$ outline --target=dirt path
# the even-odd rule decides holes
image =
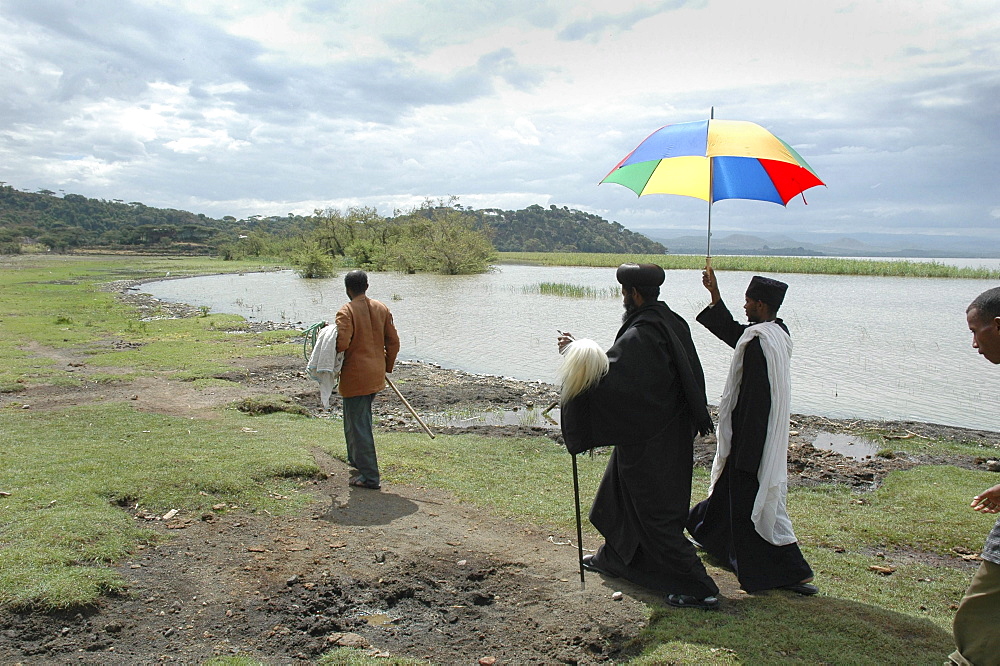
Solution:
[[[302,663],[337,645],[364,647],[374,654],[425,658],[436,664],[476,664],[482,657],[495,657],[499,664],[594,664],[627,656],[656,596],[629,584],[592,575],[581,592],[573,537],[500,519],[433,489],[385,484],[380,492],[347,487],[347,465],[317,450],[314,455],[326,478],[314,482],[317,501],[308,515],[284,518],[248,514],[231,507],[225,512],[161,520],[140,513],[134,518],[172,537],[160,545],[143,549],[117,567],[129,586],[128,596],[104,598],[96,608],[49,615],[0,611],[0,663],[52,663],[111,664],[196,663],[217,655],[247,655],[269,664]],[[203,390],[167,377],[142,378],[128,384],[110,385],[90,381],[86,357],[34,347],[33,352],[52,358],[82,381],[79,387],[39,387],[0,396],[0,408],[14,402],[38,411],[98,401],[131,401],[139,409],[185,417],[214,418],[219,407],[252,394],[282,394],[318,413],[318,386],[304,374],[300,355],[244,361],[223,376],[234,385]],[[552,386],[456,372],[421,363],[403,363],[393,377],[420,413],[548,405],[556,398]],[[789,468],[796,483],[844,482],[862,489],[872,487],[889,471],[930,461],[904,456],[856,461],[812,448],[816,433],[845,431],[860,424],[795,415]],[[418,426],[393,397],[383,394],[374,405],[382,428],[417,430]],[[904,436],[932,436],[941,432],[998,444],[1000,435],[908,423],[888,425]],[[559,436],[550,427],[481,425],[493,434]],[[731,573],[711,569],[726,599],[742,595]],[[710,465],[715,441],[708,437],[698,442],[698,464]],[[987,462],[971,458],[947,461],[975,468]]]
[[[651,595],[633,588],[618,602],[610,598],[616,589],[591,576],[586,591],[580,591],[575,551],[563,537],[502,521],[430,489],[385,485],[380,493],[347,487],[347,466],[318,452],[317,460],[329,476],[315,486],[321,498],[309,516],[274,519],[232,511],[210,521],[186,518],[150,523],[172,537],[165,544],[143,550],[117,568],[129,584],[129,597],[105,599],[97,608],[81,613],[0,615],[4,628],[0,662],[122,664],[174,662],[195,664],[214,655],[243,654],[274,664],[302,662],[340,644],[368,648],[372,653],[422,657],[439,664],[475,664],[483,656],[493,656],[501,663],[597,663],[617,656],[644,623]]]
[[[269,664],[300,663],[338,645],[364,647],[372,653],[416,657],[442,664],[476,664],[481,657],[495,657],[498,663],[597,663],[621,656],[644,623],[653,594],[626,585],[610,586],[595,575],[581,592],[575,546],[566,535],[505,521],[433,489],[385,484],[380,492],[347,487],[348,467],[317,449],[313,455],[326,478],[313,482],[317,501],[308,515],[279,518],[233,510],[201,516],[178,515],[166,521],[138,510],[134,519],[170,537],[161,544],[143,549],[116,567],[128,584],[128,596],[104,598],[96,608],[53,614],[0,612],[0,663],[88,663],[97,664],[196,663],[217,655],[249,655]],[[190,384],[159,376],[116,385],[88,381],[87,374],[109,370],[89,367],[85,356],[35,347],[34,353],[51,358],[82,381],[79,387],[45,386],[0,396],[0,407],[16,405],[38,411],[103,401],[131,401],[137,409],[183,417],[214,418],[221,406],[252,394],[283,394],[319,412],[317,384],[302,373],[303,363],[294,355],[249,361],[220,377],[240,383],[199,391]],[[478,409],[551,399],[551,386],[453,373],[425,364],[403,364],[395,378],[413,404],[425,412],[473,405]],[[416,429],[415,423],[386,396],[376,402],[376,411],[389,428]],[[538,433],[533,428],[502,428],[508,434]],[[619,601],[611,598],[618,589],[626,592]]]

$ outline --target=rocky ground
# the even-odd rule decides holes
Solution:
[[[314,453],[323,477],[307,481],[317,500],[306,515],[281,518],[241,511],[237,506],[199,516],[153,516],[126,506],[136,519],[168,538],[115,565],[128,584],[128,594],[104,598],[97,606],[50,614],[0,610],[0,664],[114,664],[199,663],[214,656],[247,655],[269,664],[303,663],[336,646],[358,646],[373,654],[424,658],[435,664],[593,664],[626,658],[656,596],[638,587],[592,574],[581,591],[575,536],[498,518],[434,489],[384,483],[381,492],[347,487],[347,464],[318,450]],[[87,357],[37,347],[34,352],[57,360],[83,381],[72,387],[33,387],[21,393],[0,395],[0,407],[16,402],[38,411],[104,400],[130,400],[139,409],[194,418],[212,418],[220,407],[248,396],[281,394],[321,417],[317,384],[305,375],[299,345],[286,356],[238,361],[225,377],[235,384],[205,392],[167,378],[143,378],[119,386],[87,381]],[[796,484],[845,483],[865,493],[890,471],[939,461],[979,468],[996,463],[985,458],[946,459],[892,453],[891,438],[952,437],[997,446],[999,434],[914,423],[848,422],[794,414],[789,460],[790,480]],[[540,411],[557,400],[551,385],[457,372],[422,363],[401,363],[392,376],[411,404],[439,432],[485,431],[498,436],[544,436],[559,442],[558,429],[544,425],[452,425],[455,414],[478,415],[498,410]],[[859,460],[815,448],[812,443],[822,433],[848,433],[867,428],[889,433],[881,455]],[[416,431],[420,427],[390,391],[384,391],[373,405],[381,428]],[[135,306],[182,316],[194,309],[147,302],[141,295],[125,293]],[[732,574],[712,568],[725,599],[742,595]],[[711,465],[715,439],[699,439],[695,464]]]

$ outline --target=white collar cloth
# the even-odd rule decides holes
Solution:
[[[768,542],[779,546],[797,542],[786,508],[787,486],[787,452],[789,436],[790,398],[790,362],[792,350],[791,337],[775,322],[764,322],[747,327],[736,345],[726,385],[720,401],[717,434],[718,446],[711,473],[710,496],[731,452],[732,430],[732,413],[739,396],[743,371],[743,362],[746,345],[754,338],[759,339],[767,364],[771,403],[763,452],[757,475],[759,485],[751,515],[757,533]]]

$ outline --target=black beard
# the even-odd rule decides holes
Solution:
[[[624,311],[622,315],[622,321],[624,324],[638,308],[638,307],[631,295],[627,295],[624,299],[623,303]]]

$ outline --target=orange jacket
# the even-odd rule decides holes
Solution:
[[[398,335],[393,323],[392,315],[386,305],[363,294],[355,297],[338,311],[335,319],[338,330],[336,350],[345,352],[344,362],[341,371],[338,391],[342,397],[353,397],[377,393],[386,387],[385,374],[392,372],[400,345]]]

